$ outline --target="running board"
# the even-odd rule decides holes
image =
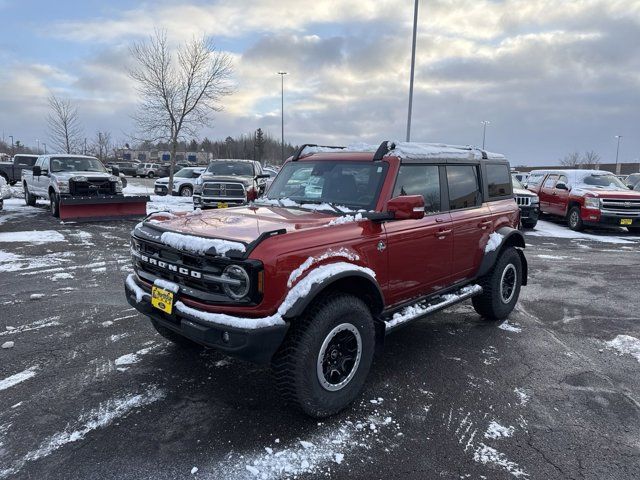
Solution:
[[[385,331],[387,333],[415,319],[428,315],[465,300],[479,294],[483,291],[482,287],[478,285],[469,285],[453,293],[444,295],[436,298],[442,301],[434,304],[428,303],[424,300],[405,307],[393,314],[390,320],[385,320]]]

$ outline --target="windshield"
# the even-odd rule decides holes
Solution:
[[[248,162],[218,161],[216,161],[209,164],[206,173],[213,175],[224,176],[245,176],[250,177],[254,176],[254,168],[252,163]]]
[[[517,178],[513,177],[512,178],[512,184],[514,189],[525,189],[525,187],[519,182]]]
[[[617,177],[612,174],[592,174],[594,175],[589,175],[583,178],[582,183],[586,185],[598,187],[617,189],[628,189]]]
[[[55,157],[51,159],[51,172],[73,171],[101,172],[106,173],[106,169],[98,159],[89,157]]]
[[[265,197],[274,200],[289,199],[301,204],[308,203],[324,203],[335,204],[357,209],[371,210],[375,208],[376,201],[387,170],[387,164],[367,162],[323,161],[306,161],[302,162],[289,162],[282,168]]]

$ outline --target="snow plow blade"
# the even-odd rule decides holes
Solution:
[[[59,217],[61,221],[76,220],[84,221],[99,220],[107,220],[111,219],[143,217],[147,215],[146,209],[146,205],[149,200],[149,196],[114,196],[88,197],[77,197],[61,198],[59,205]]]

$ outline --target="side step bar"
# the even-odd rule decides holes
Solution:
[[[406,306],[399,311],[393,314],[389,320],[385,320],[385,332],[387,333],[411,321],[428,315],[465,300],[479,294],[483,291],[482,287],[478,285],[468,285],[453,293],[443,295],[434,299],[437,303],[430,303],[424,300],[419,301],[414,304]]]

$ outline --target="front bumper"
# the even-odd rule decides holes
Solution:
[[[167,314],[151,306],[151,296],[147,289],[136,282],[139,288],[145,291],[139,302],[135,291],[125,281],[125,292],[128,303],[141,313],[147,316],[153,321],[199,344],[220,350],[229,355],[260,364],[268,364],[281,344],[288,329],[288,324],[251,329],[237,328],[221,324],[217,325],[204,322],[196,317],[174,308],[172,314]]]
[[[158,195],[164,196],[168,194],[168,186],[166,185],[155,185],[154,188],[154,192],[157,196]]]
[[[225,204],[228,206],[240,206],[244,205],[248,203],[246,198],[232,198],[218,197],[220,198],[212,197],[204,197],[198,194],[193,195],[194,208],[200,208],[204,209],[209,208],[220,208],[220,204]]]
[[[533,222],[538,220],[540,211],[538,204],[531,206],[520,206],[520,214],[521,220],[529,221]]]
[[[633,212],[613,212],[604,210],[588,209],[583,208],[581,211],[581,217],[584,224],[590,226],[602,226],[611,227],[615,226],[620,227],[640,227],[640,214]]]

